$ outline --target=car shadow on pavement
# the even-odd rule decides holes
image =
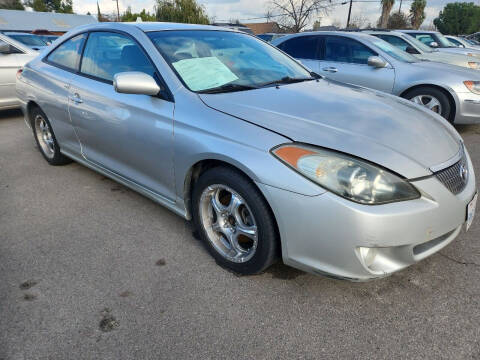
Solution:
[[[22,111],[19,109],[12,109],[8,110],[0,111],[0,121],[4,119],[10,119],[16,117],[23,116]]]

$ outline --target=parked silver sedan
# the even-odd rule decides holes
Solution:
[[[34,58],[39,53],[4,35],[0,34],[0,110],[16,108],[20,106],[15,89],[15,85],[17,73],[22,67],[26,63]]]
[[[453,45],[444,35],[437,31],[411,30],[397,30],[415,38],[431,48],[437,49],[442,52],[461,54],[467,55],[469,56],[480,57],[480,49],[467,49],[458,47]]]
[[[271,43],[299,60],[315,72],[337,81],[359,85],[379,90],[405,98],[424,106],[441,115],[454,124],[476,123],[480,122],[480,72],[452,65],[433,62],[422,61],[378,38],[365,33],[341,31],[337,32],[315,32],[287,35]]]
[[[449,35],[446,35],[445,38],[456,47],[465,48],[470,48],[480,50],[480,45],[477,44],[473,41],[462,37]]]
[[[447,52],[442,52],[437,49],[434,49],[424,44],[415,38],[407,34],[395,31],[381,30],[371,30],[363,32],[378,37],[403,51],[404,51],[422,60],[425,60],[461,66],[466,68],[480,70],[480,60],[467,55]]]
[[[45,159],[52,165],[66,164],[72,159],[145,195],[193,222],[205,246],[219,264],[241,274],[260,273],[281,256],[286,264],[315,273],[353,280],[365,280],[385,276],[420,261],[453,241],[466,222],[467,230],[472,221],[476,202],[475,177],[471,161],[460,136],[450,124],[436,114],[405,100],[380,92],[321,79],[274,47],[250,35],[216,27],[175,24],[143,23],[122,24],[105,23],[76,28],[26,67],[16,85],[26,119]]]

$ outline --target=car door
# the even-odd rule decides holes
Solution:
[[[32,56],[25,54],[19,49],[12,45],[0,39],[0,46],[5,50],[0,53],[0,108],[14,106],[18,104],[18,101],[15,90],[16,76],[17,71],[28,61],[32,59]]]
[[[394,69],[389,65],[383,68],[376,68],[368,65],[368,58],[371,56],[379,56],[375,51],[357,40],[342,36],[327,35],[329,36],[322,36],[324,40],[321,51],[320,74],[337,81],[363,86],[386,92],[391,92],[394,84]]]
[[[151,75],[160,82],[160,76],[155,67],[140,45],[131,37],[124,33],[100,31],[90,33],[82,57],[79,74],[73,77],[70,88],[69,109],[71,118],[82,145],[82,154],[89,161],[170,200],[174,200],[173,177],[173,125],[174,103],[156,96],[117,93],[112,84],[113,75],[121,72],[138,71]]]
[[[278,47],[285,52],[300,62],[308,68],[315,72],[319,72],[318,53],[319,48],[318,43],[318,36],[312,35],[306,36],[297,36],[287,40],[279,45]]]

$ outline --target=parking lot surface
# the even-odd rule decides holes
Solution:
[[[257,276],[240,277],[218,267],[194,235],[190,224],[152,201],[76,163],[61,167],[50,167],[36,148],[30,130],[25,126],[21,112],[9,111],[0,114],[0,359],[186,359],[191,358],[280,359],[365,358],[480,359],[480,213],[476,218],[469,232],[464,231],[451,245],[424,261],[388,278],[365,283],[351,283],[307,274],[280,264]],[[465,140],[476,169],[480,174],[480,126],[464,126],[458,128]]]

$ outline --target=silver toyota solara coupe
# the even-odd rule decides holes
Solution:
[[[139,23],[126,24],[104,23],[78,28],[68,33],[25,67],[17,82],[17,90],[27,122],[45,159],[52,165],[66,164],[73,159],[147,196],[187,219],[192,219],[206,247],[219,264],[241,274],[260,273],[280,257],[286,264],[314,273],[358,281],[385,276],[415,263],[440,250],[457,236],[465,223],[467,230],[472,221],[476,200],[475,176],[467,150],[455,129],[438,115],[416,104],[384,93],[322,79],[274,47],[250,35],[216,27],[179,24]]]

